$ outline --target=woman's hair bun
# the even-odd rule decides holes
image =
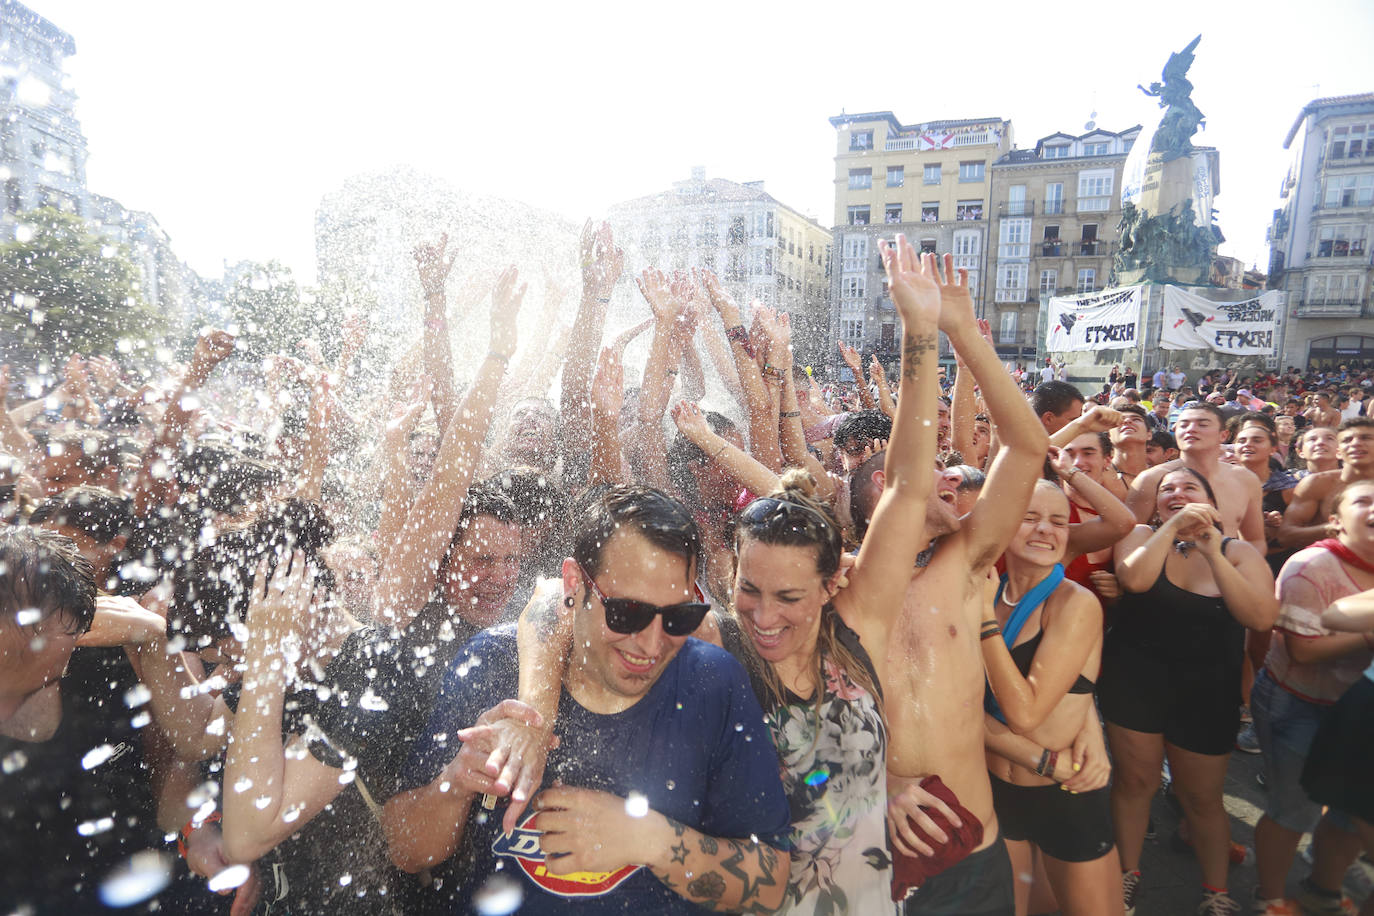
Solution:
[[[799,494],[809,500],[815,500],[817,496],[817,486],[814,476],[808,471],[801,468],[792,468],[787,470],[781,475],[778,489],[784,492]]]

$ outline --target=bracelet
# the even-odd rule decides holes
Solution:
[[[980,633],[980,641],[988,639],[995,636],[1000,636],[1002,632],[999,624],[994,621],[984,625]]]
[[[490,358],[495,358],[499,360],[508,367],[510,363],[510,356],[498,352],[493,350],[488,352],[487,357]]]
[[[761,370],[764,376],[773,378],[778,381],[784,381],[784,374],[782,370],[777,367],[765,363]]]
[[[717,460],[722,453],[729,447],[729,443],[725,442],[711,458],[712,461]]]
[[[737,325],[726,329],[726,336],[729,341],[740,343],[751,358],[755,355],[753,347],[749,339],[746,329],[741,325]]]
[[[1033,771],[1038,776],[1044,777],[1051,762],[1052,758],[1052,752],[1046,748],[1042,752],[1039,762]]]
[[[600,303],[607,304],[611,301],[610,297],[597,297],[597,301]]]
[[[186,823],[178,834],[177,841],[178,854],[184,859],[187,853],[187,844],[191,833],[207,824],[221,822],[221,812],[217,810],[197,824],[194,818]]]
[[[781,418],[798,418],[802,415],[800,410],[794,410],[792,411],[785,411],[780,413]]]

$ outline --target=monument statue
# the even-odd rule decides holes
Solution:
[[[1189,154],[1193,148],[1191,139],[1205,118],[1191,99],[1193,84],[1185,77],[1195,57],[1193,53],[1200,41],[1200,34],[1181,51],[1171,55],[1162,72],[1162,82],[1153,82],[1148,89],[1137,85],[1147,96],[1158,98],[1160,107],[1166,109],[1151,143],[1151,151],[1162,154],[1165,162]]]
[[[1193,86],[1186,76],[1200,40],[1200,34],[1181,51],[1171,54],[1162,72],[1162,81],[1139,87],[1165,110],[1151,138],[1141,136],[1126,165],[1129,172],[1135,159],[1137,181],[1123,179],[1122,216],[1118,228],[1120,237],[1110,281],[1115,286],[1145,281],[1202,285],[1208,284],[1218,243],[1223,240],[1212,213],[1211,200],[1217,189],[1217,157],[1216,150],[1195,148],[1191,140],[1204,120],[1202,113],[1191,100]]]

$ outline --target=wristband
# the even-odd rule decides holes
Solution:
[[[719,458],[719,457],[729,446],[729,442],[724,443],[712,457],[711,460],[713,461]]]
[[[1047,766],[1051,763],[1052,753],[1049,749],[1044,749],[1037,765],[1034,770],[1035,774],[1042,777],[1046,775]]]
[[[184,859],[187,853],[187,846],[191,833],[207,824],[221,822],[221,812],[217,810],[197,824],[194,818],[186,823],[178,834],[177,841],[178,854]]]
[[[748,336],[748,333],[742,325],[738,325],[726,329],[726,336],[729,341],[740,343],[748,354],[752,357],[754,356],[754,350]]]
[[[1002,632],[999,624],[995,622],[990,622],[989,624],[985,624],[980,632],[980,641],[985,640],[994,636],[1000,636]]]
[[[800,410],[795,410],[791,411],[787,411],[781,412],[780,416],[784,418],[799,418],[801,414]]]
[[[510,356],[498,352],[493,350],[487,353],[488,358],[495,358],[499,360],[507,366],[509,366],[510,360]]]

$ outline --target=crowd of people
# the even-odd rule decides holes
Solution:
[[[606,318],[624,266],[609,226],[589,223],[580,242],[581,296],[569,334],[520,346],[518,321],[527,288],[514,266],[490,290],[487,352],[478,365],[455,368],[451,340],[484,324],[475,304],[447,302],[455,256],[444,239],[417,247],[421,339],[392,367],[384,398],[352,391],[367,323],[350,318],[332,360],[311,343],[256,361],[228,331],[208,330],[170,376],[143,378],[105,354],[72,355],[53,390],[6,398],[0,432],[0,806],[6,824],[0,898],[7,912],[335,913],[680,913],[1128,915],[1152,887],[1139,862],[1165,766],[1201,876],[1197,913],[1344,913],[1343,874],[1374,834],[1374,419],[1362,412],[1369,375],[1114,370],[1102,392],[1086,398],[1055,362],[1033,371],[1002,364],[953,258],[917,253],[903,237],[879,246],[902,327],[896,378],[840,343],[853,383],[823,383],[793,361],[790,316],[754,302],[742,310],[709,271],[645,271],[635,280],[652,318],[610,338]],[[1255,836],[1256,900],[1233,898],[1227,876],[1244,854],[1231,840],[1222,787],[1235,747],[1263,753],[1268,804]],[[1286,883],[1303,833],[1314,834],[1312,872],[1294,888]],[[627,347],[649,335],[638,384],[626,385]],[[941,334],[957,359],[940,366]]]

